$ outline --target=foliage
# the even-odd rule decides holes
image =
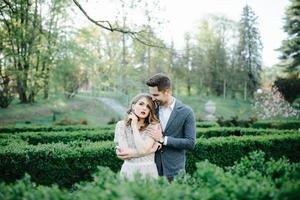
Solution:
[[[262,121],[258,121],[256,122],[251,126],[254,128],[265,128],[263,129],[269,128],[282,130],[287,129],[298,130],[300,127],[300,121],[298,120],[266,120]]]
[[[257,117],[260,119],[264,119],[283,118],[294,117],[298,117],[299,113],[287,102],[284,99],[281,94],[276,87],[272,87],[271,91],[263,90],[257,90],[259,91],[255,94],[254,105],[254,109],[255,109],[257,113]]]
[[[9,76],[9,80],[13,80],[14,90],[18,93],[19,99],[21,103],[31,103],[35,102],[36,97],[40,90],[49,90],[48,82],[56,48],[56,40],[59,34],[59,21],[63,19],[65,7],[67,3],[66,1],[50,0],[44,2],[37,0],[31,2],[27,1],[17,0],[12,2],[5,1],[1,1],[0,20],[0,31],[3,35],[1,43],[2,47],[1,54],[6,56],[4,58],[4,64],[1,68],[2,74]],[[12,74],[8,75],[7,71],[12,72]],[[48,91],[43,92],[48,93]]]
[[[79,183],[73,186],[72,190],[67,190],[63,188],[58,188],[57,185],[47,186],[38,185],[32,181],[29,175],[25,175],[22,179],[10,184],[0,183],[0,196],[4,199],[73,199],[77,200],[86,199],[154,199],[199,199],[204,200],[219,199],[223,200],[256,199],[280,199],[284,198],[291,199],[296,199],[300,192],[299,181],[300,177],[299,171],[300,167],[299,163],[291,163],[285,158],[267,160],[264,153],[260,151],[258,152],[253,152],[246,156],[229,168],[222,168],[208,162],[207,160],[197,163],[197,168],[193,174],[189,174],[178,177],[170,183],[164,178],[160,178],[156,180],[150,179],[143,179],[137,175],[134,181],[129,181],[122,178],[119,175],[104,167],[98,167],[91,181]]]
[[[251,127],[252,124],[256,121],[258,120],[254,117],[249,117],[249,119],[247,120],[243,120],[238,118],[238,116],[233,116],[235,117],[231,117],[231,118],[226,120],[222,117],[218,117],[217,122],[221,127]]]
[[[255,90],[256,91],[260,84],[260,74],[262,66],[261,56],[262,46],[259,30],[257,26],[257,18],[252,8],[247,4],[243,9],[242,16],[239,25],[239,43],[237,49],[238,63],[238,67],[243,71],[247,73],[245,77],[244,77],[248,85],[249,90],[249,94],[252,96]]]
[[[232,80],[238,77],[229,77],[237,74],[230,73],[233,67],[229,61],[233,56],[231,50],[235,45],[234,40],[230,40],[236,33],[236,23],[223,16],[217,16],[211,15],[204,19],[200,22],[198,30],[195,35],[195,42],[190,45],[189,50],[186,46],[185,51],[186,51],[182,62],[185,68],[190,67],[191,81],[190,81],[194,86],[198,94],[205,92],[208,94],[222,95],[226,96],[224,86],[224,82],[226,82],[230,92],[233,87],[231,80]],[[186,73],[182,75],[186,77]],[[186,53],[190,51],[189,55]],[[190,61],[190,66],[188,65]]]
[[[299,20],[300,14],[300,1],[298,0],[290,0],[290,4],[286,10],[285,15],[285,19],[284,17],[285,22],[284,26],[284,30],[288,35],[287,39],[283,40],[282,43],[280,50],[282,55],[280,57],[282,61],[281,65],[290,76],[294,76],[299,79],[300,71],[300,67],[299,69],[300,61],[300,54],[299,50],[300,42],[300,18]]]
[[[288,101],[289,103],[293,103],[293,101],[298,97],[300,97],[300,80],[299,78],[295,78],[291,77],[293,78],[278,78],[274,83],[274,85],[283,96],[287,102]]]
[[[115,172],[119,170],[121,165],[122,161],[116,158],[112,142],[98,140],[112,140],[113,135],[113,131],[105,126],[105,129],[85,130],[80,127],[68,130],[60,126],[56,132],[29,132],[10,134],[0,133],[1,148],[0,151],[0,157],[1,179],[10,182],[20,178],[26,173],[30,174],[32,178],[35,182],[48,185],[55,183],[61,186],[71,187],[71,185],[79,181],[87,180],[91,180],[91,174],[95,172],[97,166],[107,166]],[[281,131],[258,129],[247,129],[239,130],[236,128],[210,128],[209,132],[200,129],[195,149],[191,152],[188,152],[186,169],[190,175],[195,171],[196,167],[195,163],[207,159],[211,162],[221,166],[230,166],[246,154],[259,148],[265,152],[268,158],[271,157],[278,158],[284,155],[294,162],[300,160],[299,134],[294,131]],[[240,135],[238,137],[229,135]],[[31,145],[27,143],[36,144]]]

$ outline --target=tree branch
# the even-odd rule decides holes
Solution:
[[[110,22],[105,20],[103,21],[98,20],[98,21],[91,18],[81,5],[79,3],[77,0],[73,0],[73,1],[75,4],[87,18],[90,21],[96,25],[106,30],[113,32],[119,32],[124,34],[128,34],[131,38],[136,40],[142,44],[147,46],[159,48],[165,48],[167,47],[155,44],[148,40],[145,40],[145,39],[142,35],[143,32],[145,32],[144,30],[140,31],[135,31],[127,30],[123,28],[115,27],[112,26]]]
[[[3,2],[7,5],[3,7],[3,8],[7,6],[9,7],[11,11],[14,11],[12,4],[8,1],[7,0],[3,0]],[[2,9],[2,8],[1,7],[1,9]]]

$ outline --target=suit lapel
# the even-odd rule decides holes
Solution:
[[[176,99],[175,105],[172,112],[171,113],[170,117],[166,125],[164,132],[166,132],[170,126],[171,126],[173,121],[175,121],[175,119],[178,115],[179,114],[178,111],[179,107],[180,109],[181,103]]]

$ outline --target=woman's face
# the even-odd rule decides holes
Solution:
[[[134,113],[140,118],[146,119],[145,118],[149,116],[150,110],[150,104],[148,99],[144,97],[140,98],[136,103],[137,104],[134,104],[132,108],[133,108]]]

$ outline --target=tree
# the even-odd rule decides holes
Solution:
[[[254,12],[250,6],[246,5],[243,9],[242,15],[239,24],[239,42],[237,50],[238,60],[238,64],[242,69],[246,73],[244,74],[245,82],[245,89],[248,88],[249,95],[253,96],[253,94],[258,88],[260,84],[260,75],[262,63],[261,59],[262,43],[261,43],[259,30],[257,26],[257,18]],[[246,92],[245,97],[246,99]]]
[[[191,35],[188,33],[186,33],[184,37],[185,41],[184,54],[182,60],[183,65],[182,67],[184,71],[184,75],[185,79],[187,92],[188,96],[191,96],[192,78],[192,65],[191,46]]]
[[[41,17],[43,20],[41,26],[41,33],[43,36],[43,40],[40,42],[42,46],[40,50],[41,54],[40,58],[41,62],[41,69],[42,77],[43,85],[42,83],[43,91],[43,95],[46,100],[48,98],[50,85],[49,84],[50,77],[52,73],[54,67],[55,59],[55,55],[58,50],[58,44],[59,38],[62,33],[61,28],[61,21],[65,20],[67,15],[65,11],[67,6],[70,3],[66,0],[46,0],[43,5],[43,9],[46,10],[44,14],[41,13]]]
[[[202,20],[198,31],[196,37],[196,43],[193,52],[192,67],[193,65],[194,70],[193,74],[197,74],[198,76],[194,78],[198,92],[199,94],[204,87],[206,88],[207,94],[213,93],[219,96],[223,94],[225,96],[226,87],[228,76],[231,74],[229,68],[229,64],[228,64],[230,49],[232,45],[234,38],[230,35],[232,35],[234,25],[232,21],[222,16],[217,16],[210,15],[206,19]]]
[[[300,78],[300,0],[290,0],[291,3],[287,9],[285,13],[285,20],[284,31],[288,34],[288,38],[284,40],[283,41],[280,49],[282,56],[281,54],[280,58],[282,61],[281,65],[285,68],[284,72],[286,72],[291,76],[297,77]]]
[[[6,65],[11,66],[14,77],[15,75],[16,89],[21,103],[33,103],[39,91],[44,87],[44,91],[48,91],[48,82],[50,71],[50,67],[54,57],[54,52],[57,36],[57,25],[59,13],[65,13],[62,11],[65,7],[66,1],[54,0],[42,0],[26,1],[20,0],[12,1],[2,0],[0,6],[0,17],[1,29],[3,29],[3,38],[2,45],[5,47],[3,53]],[[47,98],[47,93],[45,95]]]

